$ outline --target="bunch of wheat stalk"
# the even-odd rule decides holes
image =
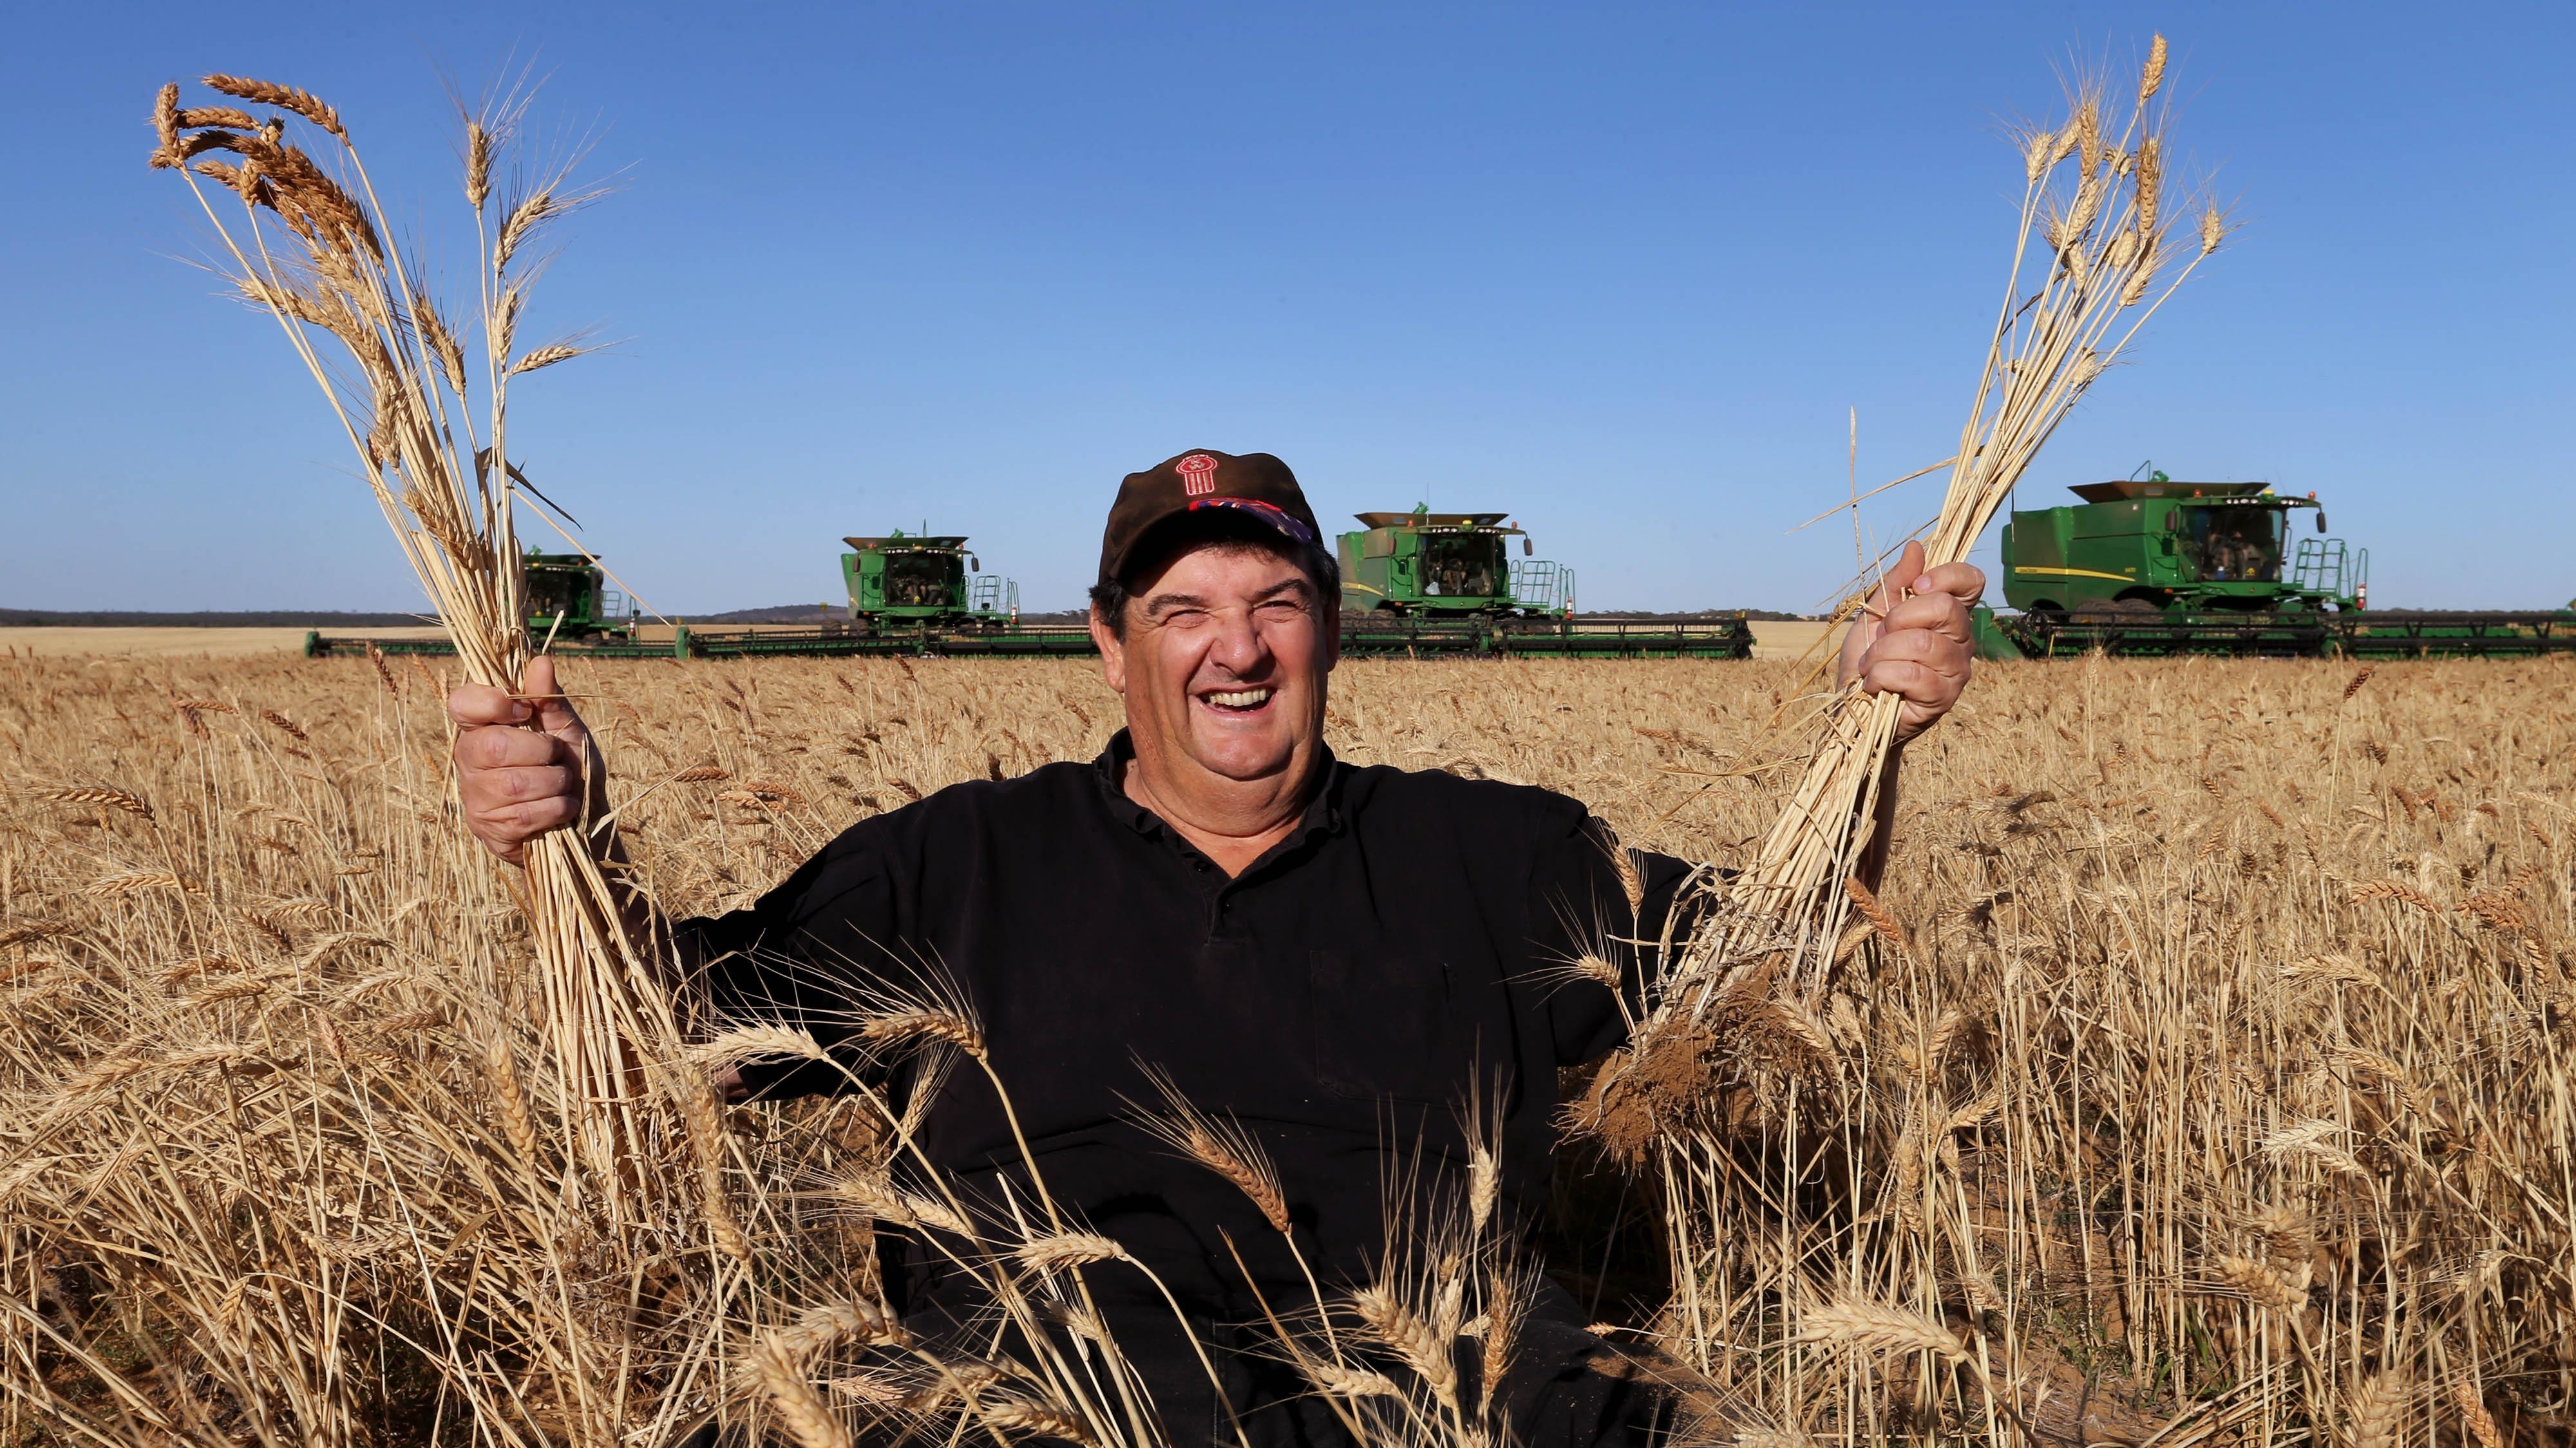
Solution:
[[[2128,105],[2114,105],[2103,86],[2087,84],[2073,95],[2063,124],[2032,128],[2018,139],[2026,178],[2006,287],[1937,516],[1922,533],[1927,567],[1964,559],[2048,438],[2162,304],[2224,240],[2225,222],[2213,202],[2185,225],[2167,195],[2169,101],[2161,107],[2167,44],[2157,35]],[[1782,986],[1812,1003],[1829,983],[1842,933],[1868,904],[1847,886],[1872,843],[1878,790],[1892,763],[1902,699],[1893,694],[1863,694],[1855,686],[1833,699],[1805,776],[1730,895],[1724,926],[1704,940],[1690,970],[1667,984],[1671,1007],[1697,1018],[1743,967],[1768,958]],[[2035,292],[2027,290],[2034,261],[2041,276]]]
[[[440,310],[416,255],[407,255],[337,109],[300,88],[216,73],[203,83],[266,114],[231,105],[182,107],[175,82],[156,96],[151,164],[184,177],[219,239],[218,266],[247,301],[271,315],[341,421],[371,490],[453,642],[467,680],[516,692],[539,641],[530,639],[517,517],[534,490],[507,456],[512,381],[580,355],[586,348],[565,340],[521,349],[519,330],[548,226],[593,197],[560,171],[517,177],[512,148],[524,104],[491,107],[465,121],[463,192],[475,225],[475,326],[460,329]],[[609,823],[604,817],[535,839],[526,847],[523,900],[535,949],[536,1018],[545,1043],[541,1134],[565,1138],[557,1202],[628,1266],[666,1249],[674,1232],[711,1246],[688,1269],[711,1278],[745,1273],[753,1255],[722,1187],[725,1152],[712,1085],[680,1061],[682,1035],[664,967],[620,925],[637,892],[602,869],[586,836]],[[633,1395],[609,1381],[629,1370],[614,1339],[572,1335],[555,1344],[605,1404],[628,1405]],[[600,1433],[632,1426],[624,1405],[589,1415]],[[606,766],[595,754],[582,763],[597,786]]]
[[[1885,1143],[1825,1112],[1805,1120],[1807,1160],[1799,1161],[1800,1111],[1832,1096],[1819,1064],[1835,1058],[1823,1012],[1835,984],[1872,943],[1900,949],[1904,933],[1858,878],[1879,826],[1881,790],[1894,762],[1902,699],[1850,686],[1822,708],[1810,759],[1789,801],[1740,875],[1720,890],[1695,937],[1670,952],[1628,1046],[1601,1075],[1577,1120],[1629,1156],[1653,1158],[1664,1180],[1678,1298],[1672,1337],[1702,1369],[1725,1352],[1702,1297],[1732,1233],[1762,1229],[1762,1215],[1736,1220],[1740,1192],[1794,1196],[1823,1152],[1843,1151],[1856,1184],[1860,1160]],[[1937,516],[1921,534],[1928,567],[1964,559],[2047,439],[2160,306],[2225,239],[2223,215],[2206,201],[2188,221],[2167,193],[2170,99],[2163,100],[2167,44],[2158,35],[2132,89],[2088,81],[2074,89],[2062,123],[2028,128],[2018,139],[2025,179],[2007,284]],[[1860,1257],[1827,1254],[1799,1280],[1771,1284],[1781,1301],[1883,1346],[1903,1346],[1871,1312],[1836,1306],[1855,1286]],[[1738,1151],[1748,1125],[1763,1134],[1780,1177],[1745,1181]],[[1936,1321],[1916,1334],[1918,1348],[1942,1335]]]
[[[495,168],[508,170],[518,107],[480,114],[465,123],[463,191],[475,222],[479,326],[462,332],[443,316],[416,261],[404,255],[338,110],[301,88],[216,73],[203,82],[221,94],[273,110],[264,119],[234,106],[181,107],[175,82],[156,96],[154,165],[184,176],[214,227],[230,279],[248,301],[271,314],[341,421],[374,496],[455,645],[468,681],[516,691],[532,651],[517,526],[525,477],[506,462],[511,381],[582,354],[583,346],[558,341],[518,351],[518,331],[533,279],[532,253],[551,223],[592,198],[557,172],[496,193]],[[645,1072],[678,1042],[670,999],[654,969],[619,928],[621,890],[599,866],[581,833],[552,832],[528,846],[525,875],[564,1119],[576,1129],[585,1182],[612,1214],[640,1223],[654,1175]],[[320,158],[289,136],[321,136]]]

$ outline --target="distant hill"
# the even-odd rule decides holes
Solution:
[[[674,615],[686,618],[691,625],[736,624],[811,624],[847,618],[846,606],[808,603],[744,609],[705,615]]]
[[[435,625],[436,618],[415,613],[384,613],[314,610],[195,611],[179,612],[0,609],[0,627],[258,627],[355,628]]]

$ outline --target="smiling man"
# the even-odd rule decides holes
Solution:
[[[908,984],[932,961],[970,1003],[1053,1195],[1156,1271],[1180,1302],[1225,1378],[1222,1404],[1171,1313],[1138,1273],[1103,1270],[1090,1279],[1122,1346],[1150,1378],[1175,1445],[1244,1440],[1258,1445],[1346,1443],[1334,1416],[1259,1348],[1261,1310],[1311,1302],[1303,1274],[1257,1208],[1223,1179],[1176,1157],[1134,1123],[1132,1102],[1154,1100],[1149,1067],[1202,1109],[1238,1118],[1278,1165],[1297,1242],[1330,1291],[1366,1280],[1385,1245],[1385,1184],[1417,1167],[1434,1185],[1464,1169],[1460,1108],[1472,1093],[1499,1117],[1503,1209],[1526,1224],[1547,1199],[1559,1071],[1616,1047],[1624,1018],[1610,989],[1561,968],[1611,935],[1653,936],[1689,872],[1679,860],[1644,856],[1644,928],[1632,918],[1606,833],[1577,801],[1545,790],[1338,762],[1323,743],[1327,685],[1338,647],[1338,573],[1294,476],[1276,457],[1192,451],[1125,479],[1106,527],[1090,624],[1128,722],[1094,762],[1051,764],[1009,782],[961,784],[854,826],[746,911],[674,927],[721,1011],[798,1020],[830,1044],[874,981]],[[451,701],[463,798],[471,828],[502,857],[581,816],[590,752],[578,719],[558,697],[537,712],[497,690],[459,689]],[[1842,673],[1902,696],[1908,738],[1955,704],[1970,668],[1967,610],[1983,579],[1964,564],[1925,572],[1913,552],[1890,578],[1880,621],[1852,631]],[[1586,1363],[1600,1347],[1569,1295],[1542,1284],[1507,1384],[1517,1440],[1532,1447],[1639,1441],[1648,1404]],[[959,1073],[930,1104],[922,1139],[931,1158],[994,1201],[1022,1173],[1009,1122],[974,1073]],[[908,1320],[935,1330],[972,1312],[930,1252],[914,1249],[891,1285]],[[838,1075],[812,1062],[746,1067],[741,1087],[767,1097],[830,1089]],[[525,690],[554,693],[550,665]]]

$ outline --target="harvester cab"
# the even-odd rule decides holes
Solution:
[[[1409,512],[1368,512],[1355,515],[1362,530],[1340,534],[1337,541],[1345,613],[1395,613],[1419,616],[1505,616],[1570,615],[1573,607],[1573,571],[1559,564],[1531,558],[1531,539],[1502,513],[1433,513],[1424,504]],[[1519,537],[1523,558],[1510,558],[1508,543]]]
[[[851,619],[877,627],[1007,623],[1018,616],[1017,583],[978,571],[979,563],[966,549],[967,538],[960,535],[907,535],[899,529],[884,537],[848,537],[843,540],[855,551],[841,555]]]
[[[2319,533],[2325,518],[2316,498],[2281,495],[2265,483],[2176,482],[2157,471],[2146,478],[2078,485],[2072,489],[2082,504],[2013,512],[2002,536],[2007,603],[2036,616],[2112,613],[2287,613],[2358,609],[2366,598],[2367,551],[2348,551],[2342,539],[2296,538],[2290,522],[2299,510],[2313,510]]]
[[[637,620],[630,602],[619,591],[608,587],[605,573],[593,557],[577,553],[561,554],[531,550],[522,559],[528,633],[537,640],[570,641],[633,632]]]

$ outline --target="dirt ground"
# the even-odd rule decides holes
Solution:
[[[1754,658],[1792,660],[1800,658],[1829,635],[1838,639],[1843,626],[1814,621],[1781,621],[1757,620],[1751,624],[1755,639]]]
[[[30,626],[0,629],[0,653],[39,657],[98,656],[192,657],[235,658],[299,651],[307,630],[289,627],[102,627]],[[334,629],[335,635],[387,638],[425,638],[438,636],[436,627]]]

